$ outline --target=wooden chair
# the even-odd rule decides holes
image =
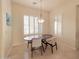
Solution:
[[[56,47],[56,51],[57,49],[57,44],[56,39],[58,38],[55,37],[50,38],[45,40],[44,38],[42,41],[45,46],[45,50],[46,50],[48,45],[49,46],[51,47],[51,51],[53,54],[53,47]]]
[[[42,39],[34,38],[32,39],[31,50],[31,55],[33,58],[33,51],[36,50],[40,50],[42,56],[43,46],[41,40]]]

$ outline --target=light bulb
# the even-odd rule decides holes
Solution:
[[[38,22],[40,23],[44,23],[45,20],[43,19],[39,19]]]

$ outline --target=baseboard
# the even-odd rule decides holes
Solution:
[[[62,39],[58,40],[65,46],[73,50],[78,50],[74,47],[76,46],[73,46],[67,42]]]
[[[12,46],[18,46],[26,44],[24,43],[19,43],[15,44],[12,44]]]
[[[8,58],[11,52],[12,48],[12,45],[8,50],[6,57]]]

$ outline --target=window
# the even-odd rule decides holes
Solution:
[[[62,35],[62,16],[55,16],[54,21],[54,30],[55,34]]]
[[[38,17],[32,16],[24,16],[24,34],[35,34],[42,33],[42,29],[43,25],[38,23]]]
[[[58,18],[59,17],[55,16],[54,23],[54,31],[56,35],[58,31]]]

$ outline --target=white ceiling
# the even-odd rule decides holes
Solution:
[[[50,11],[55,7],[61,4],[66,1],[68,0],[42,0],[42,2],[43,3],[39,3],[39,0],[13,0],[13,2],[19,3],[23,5],[30,6],[28,7],[36,8],[40,9],[40,4],[41,4],[42,6],[41,10],[42,9],[46,11]],[[37,2],[36,6],[35,4],[34,6],[33,2]]]

